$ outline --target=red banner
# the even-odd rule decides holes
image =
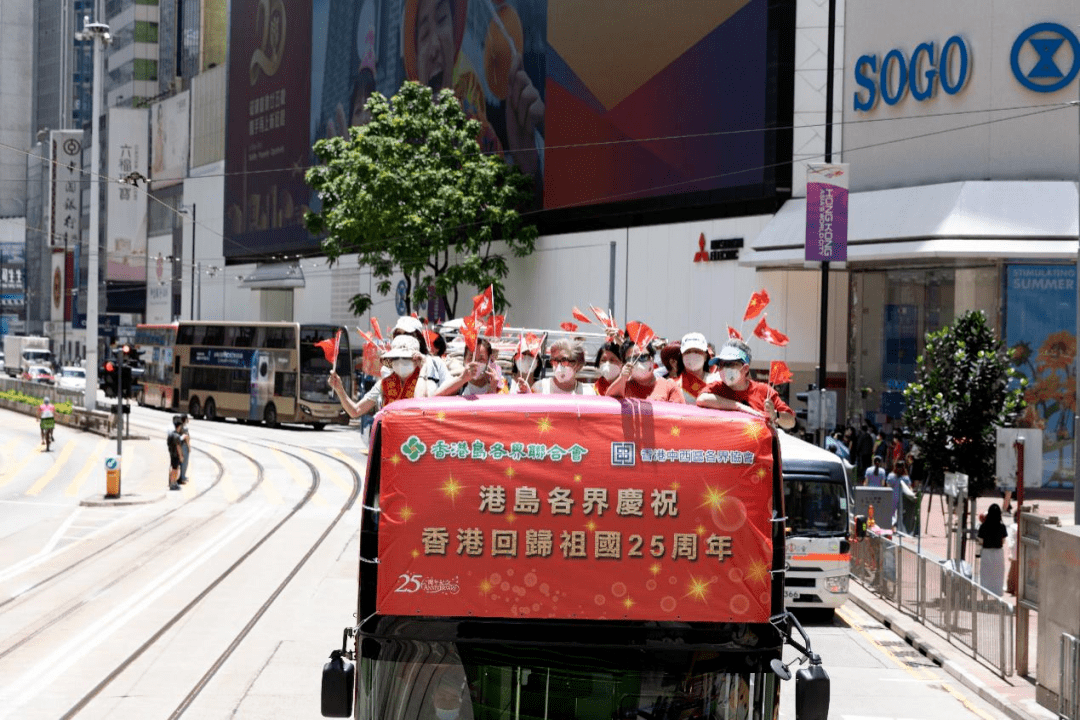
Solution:
[[[382,413],[378,612],[396,615],[765,622],[770,614],[773,436],[760,419],[663,403],[623,402],[605,398],[569,401],[557,397],[505,397],[401,401]]]

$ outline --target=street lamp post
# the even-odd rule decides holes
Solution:
[[[104,49],[112,41],[108,25],[101,23],[91,23],[88,15],[84,17],[84,29],[76,34],[76,40],[91,40],[94,46],[93,61],[94,80],[93,85],[91,130],[93,139],[91,151],[91,171],[90,217],[86,335],[86,385],[84,406],[93,411],[96,407],[98,368],[98,317],[100,288],[98,284],[99,266],[99,253],[101,240],[100,221],[100,151],[101,143],[99,119],[102,111],[104,78]]]

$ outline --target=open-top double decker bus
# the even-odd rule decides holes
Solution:
[[[173,353],[176,337],[177,323],[169,324],[140,324],[136,326],[134,343],[143,364],[143,373],[140,379],[140,388],[137,398],[139,405],[162,409],[175,409],[175,389],[173,367]]]
[[[352,393],[352,364],[347,331],[343,327],[330,324],[304,324],[292,322],[234,322],[190,321],[178,323],[173,357],[173,368],[177,399],[174,406],[197,418],[215,419],[228,417],[274,425],[282,422],[308,424],[320,430],[328,423],[348,423],[348,418],[327,382],[331,365],[318,343],[333,339],[340,329],[341,339],[336,363],[347,391]]]
[[[811,666],[799,671],[798,716],[803,720],[827,716],[829,680],[796,620],[784,611],[784,517],[776,435],[759,417],[674,404],[580,396],[491,395],[393,402],[377,416],[373,432],[361,525],[357,625],[345,629],[344,648],[334,651],[322,674],[323,715],[356,718],[461,718],[467,720],[566,718],[777,718],[779,711],[779,679],[792,676],[780,658],[785,640],[804,653]]]

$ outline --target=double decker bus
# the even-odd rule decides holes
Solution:
[[[784,610],[784,508],[777,436],[759,417],[676,404],[595,397],[524,394],[404,400],[392,403],[375,417],[360,531],[357,620],[322,671],[322,715],[378,719],[459,718],[463,720],[641,718],[773,719],[779,715],[780,680],[792,677],[780,656],[787,641],[811,662],[798,673],[797,716],[803,720],[827,717],[829,679],[796,619]]]
[[[176,401],[174,406],[197,418],[217,419],[229,417],[273,426],[283,422],[305,424],[321,430],[328,423],[347,424],[348,418],[327,382],[331,366],[319,342],[330,340],[341,330],[341,341],[336,363],[347,391],[352,392],[352,364],[347,332],[344,327],[330,324],[304,324],[292,322],[241,322],[189,321],[178,323],[173,354],[173,368]]]
[[[142,406],[168,410],[176,407],[175,403],[176,399],[173,368],[173,350],[176,338],[177,323],[169,324],[140,324],[136,326],[134,343],[143,364],[143,372],[140,378],[140,389],[137,394],[138,403]]]

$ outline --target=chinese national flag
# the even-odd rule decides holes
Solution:
[[[505,321],[505,315],[493,315],[488,321],[485,326],[485,334],[491,337],[497,338],[501,338]]]
[[[635,344],[639,351],[644,352],[655,337],[654,331],[646,324],[635,321],[631,321],[627,323],[626,331],[629,337]]]
[[[576,332],[578,329],[578,325],[574,323],[570,322],[560,322],[560,328],[568,332]]]
[[[770,364],[770,373],[769,384],[773,386],[785,384],[791,381],[794,376],[784,361],[772,361]]]
[[[595,306],[590,306],[590,309],[603,326],[608,328],[617,329],[617,326],[613,320],[606,311]]]
[[[767,325],[765,316],[763,316],[757,325],[754,330],[754,335],[771,344],[778,346],[785,346],[789,343],[789,338],[779,331]]]
[[[336,369],[336,361],[340,347],[341,331],[339,328],[333,339],[329,338],[315,343],[315,346],[319,347],[323,350],[326,360],[332,364]]]
[[[422,331],[424,336],[425,341],[427,344],[429,352],[434,353],[434,344],[438,335],[435,331],[425,327]]]
[[[473,307],[474,305],[473,315],[478,319],[482,319],[486,318],[493,313],[494,308],[493,285],[489,285],[485,291],[478,295],[473,297]]]
[[[478,332],[475,320],[472,316],[466,316],[463,320],[461,327],[459,331],[465,342],[469,352],[475,353],[476,343],[478,336]]]
[[[378,319],[376,317],[372,316],[370,320],[371,325],[374,336],[380,341],[384,340],[384,339]]]
[[[729,339],[738,339],[742,341],[743,337],[740,331],[736,329],[729,325],[727,328]]]
[[[357,333],[364,339],[366,344],[373,344],[376,342],[372,334],[364,331],[357,326],[356,329]]]
[[[515,359],[519,359],[526,352],[538,357],[542,343],[542,339],[531,333],[525,333],[519,340],[517,351],[515,354]]]
[[[744,321],[752,319],[758,316],[770,302],[769,294],[763,289],[758,292],[753,293],[748,303],[743,319]]]
[[[588,324],[592,323],[591,319],[587,316],[579,309],[575,305],[572,309],[572,314],[575,319],[581,322]]]

